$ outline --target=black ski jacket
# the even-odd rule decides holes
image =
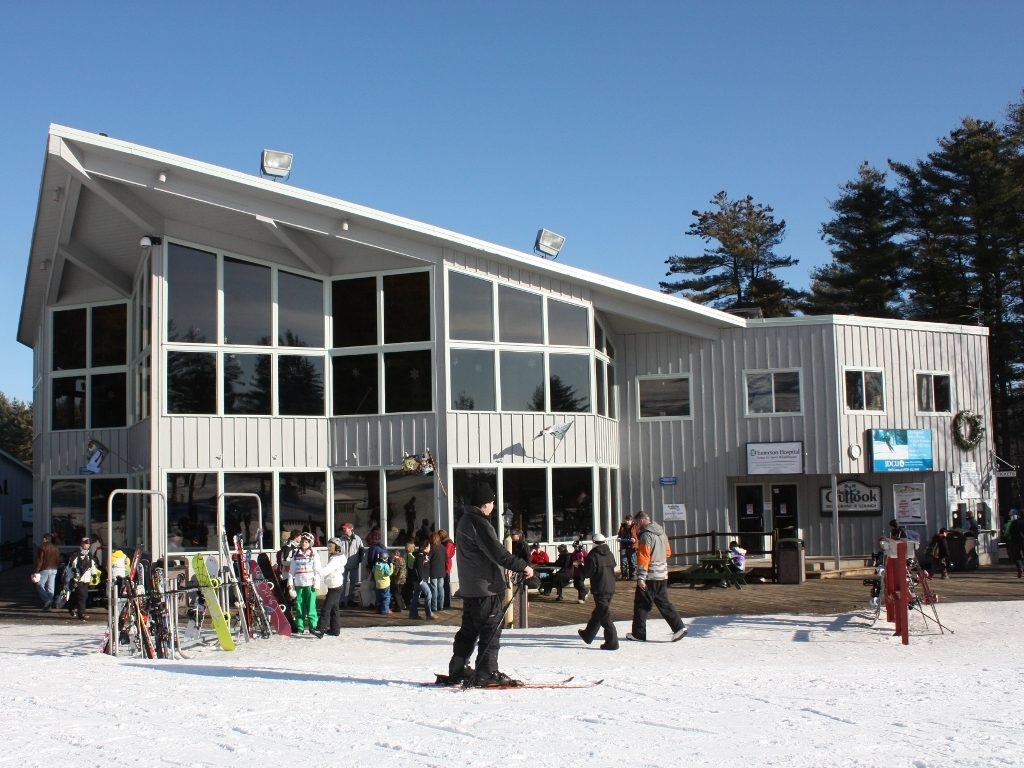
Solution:
[[[455,541],[460,593],[464,597],[484,597],[502,594],[505,588],[504,569],[522,573],[529,564],[506,550],[498,539],[497,534],[490,522],[477,507],[466,506],[457,527]]]
[[[594,545],[588,553],[585,561],[583,573],[584,577],[590,579],[591,590],[594,595],[608,596],[615,595],[616,583],[614,571],[615,565],[615,559],[607,544],[603,542]]]

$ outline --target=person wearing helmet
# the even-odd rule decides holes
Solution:
[[[342,543],[339,538],[335,537],[329,540],[327,544],[328,562],[319,573],[327,590],[326,597],[319,616],[317,630],[322,634],[326,633],[332,636],[340,636],[340,604],[344,579],[344,573],[345,559],[342,554]]]
[[[296,628],[300,634],[307,630],[318,637],[322,637],[324,633],[317,628],[318,618],[316,603],[316,587],[319,580],[321,568],[318,555],[313,548],[314,537],[310,532],[303,532],[300,538],[299,549],[293,554],[288,574],[288,585],[294,601],[296,616]]]

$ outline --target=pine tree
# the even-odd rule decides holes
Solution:
[[[0,448],[30,466],[33,460],[33,417],[31,405],[14,398],[8,398],[5,393],[0,392]]]

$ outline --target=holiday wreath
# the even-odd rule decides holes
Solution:
[[[982,442],[985,432],[981,415],[965,410],[957,413],[954,417],[952,423],[952,431],[955,442],[962,450],[972,450]]]

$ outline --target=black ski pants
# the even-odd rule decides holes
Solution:
[[[79,581],[77,585],[73,588],[72,596],[75,601],[75,606],[73,609],[69,608],[69,613],[73,613],[80,619],[85,618],[87,606],[89,586],[88,582],[83,581]]]
[[[631,635],[638,640],[646,640],[646,623],[652,607],[656,606],[663,617],[673,632],[683,628],[684,623],[669,600],[667,590],[668,580],[647,580],[646,584],[647,590],[642,590],[638,585],[635,592]]]
[[[474,646],[478,645],[475,667],[477,674],[485,675],[498,670],[498,652],[500,647],[503,619],[503,604],[500,595],[480,597],[463,597],[462,623],[454,639],[453,648],[453,655],[467,660],[472,656]]]
[[[343,587],[335,587],[333,588],[328,588],[324,603],[321,609],[317,629],[320,631],[336,634],[340,632],[340,605],[343,589]]]
[[[618,647],[618,638],[615,626],[611,619],[610,610],[612,595],[601,595],[593,594],[595,605],[589,620],[583,631],[583,639],[588,643],[593,641],[599,629],[604,629],[604,643],[611,647]]]

